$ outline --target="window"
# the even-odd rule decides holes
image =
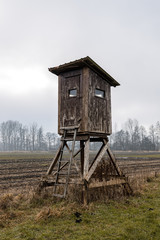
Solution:
[[[76,97],[77,95],[77,89],[73,89],[69,90],[69,97]]]
[[[105,96],[105,91],[99,89],[95,89],[95,96],[97,97],[104,98]]]

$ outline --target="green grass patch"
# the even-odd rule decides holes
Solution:
[[[20,196],[15,197],[9,196],[4,199],[1,199],[0,206],[0,219],[4,219],[0,221],[0,240],[50,240],[54,239],[59,240],[65,240],[69,239],[76,240],[91,240],[95,239],[99,240],[103,239],[108,240],[116,239],[117,240],[143,240],[160,239],[160,178],[156,178],[146,183],[142,192],[136,196],[117,200],[115,201],[111,200],[107,202],[98,202],[92,203],[87,206],[80,205],[77,203],[70,203],[66,201],[55,202],[51,197],[44,196],[43,198],[39,196],[26,197]],[[81,213],[80,217],[75,216],[76,211],[77,212]]]

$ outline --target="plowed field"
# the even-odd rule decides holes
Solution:
[[[53,158],[55,153],[46,153],[0,153],[0,192],[7,191],[13,189],[23,189],[28,186],[29,187],[36,186],[41,178],[41,176],[45,174]],[[150,175],[151,173],[155,174],[160,172],[160,153],[130,153],[125,152],[121,153],[115,153],[118,165],[122,169],[123,173],[130,177],[134,177],[141,174],[146,174]]]

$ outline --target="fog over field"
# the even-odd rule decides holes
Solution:
[[[103,68],[122,85],[116,88],[112,88],[112,109],[113,129],[116,122],[119,129],[128,118],[137,119],[143,126],[148,127],[160,120],[160,113],[159,109],[160,97],[159,91],[160,87],[160,70],[159,66],[160,58],[160,1],[156,0],[86,0],[77,1],[75,0],[13,0],[0,0],[0,107],[1,111],[0,116],[0,122],[11,120],[17,120],[27,125],[36,122],[44,127],[45,131],[57,132],[57,77],[49,72],[48,68],[87,56],[89,56]]]

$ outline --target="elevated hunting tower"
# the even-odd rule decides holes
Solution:
[[[121,85],[89,57],[85,57],[53,68],[49,68],[49,72],[56,74],[58,77],[58,132],[61,136],[61,144],[47,172],[46,178],[43,182],[45,186],[53,186],[54,190],[53,195],[57,197],[66,197],[69,184],[74,184],[82,186],[83,198],[84,202],[87,202],[87,196],[89,188],[98,188],[110,185],[121,184],[127,189],[131,190],[127,181],[116,163],[115,159],[108,145],[108,135],[110,135],[112,131],[111,122],[111,86],[115,87]],[[102,161],[102,159],[105,153],[108,154],[110,163],[114,169],[114,175],[109,173],[107,169],[103,167],[101,171],[101,176],[99,180],[96,179],[96,169]],[[98,141],[101,145],[99,150],[94,157],[90,157],[90,143]],[[68,158],[63,154],[65,148],[68,152]],[[79,142],[79,149],[75,149],[75,143]],[[70,141],[70,145],[67,143]]]
[[[61,128],[65,127],[74,126],[79,126],[78,130],[78,134],[82,135],[89,134],[93,136],[100,135],[106,136],[111,134],[111,95],[110,91],[112,86],[117,87],[115,86],[121,85],[89,57],[86,57],[81,59],[52,68],[49,68],[49,71],[57,75],[58,75],[58,133],[62,134]]]

